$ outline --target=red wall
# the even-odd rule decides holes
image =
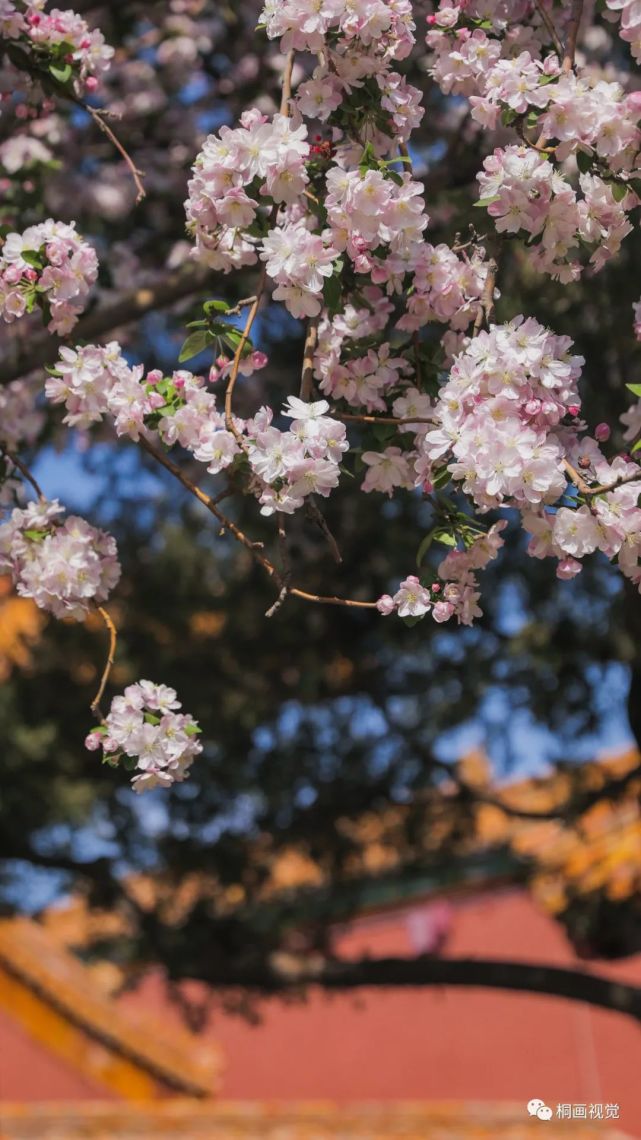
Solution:
[[[365,991],[355,996],[313,994],[306,1003],[289,1005],[273,999],[262,1005],[262,1025],[253,1026],[237,1017],[216,1012],[208,1032],[221,1043],[227,1062],[221,1096],[244,1099],[446,1099],[528,1101],[537,1096],[556,1107],[557,1103],[618,1103],[621,1107],[620,1128],[630,1135],[641,1137],[641,1028],[619,1014],[598,1011],[563,999],[479,990],[449,990]],[[479,897],[454,905],[448,955],[501,957],[591,968],[575,961],[559,927],[536,909],[525,894],[514,890]],[[423,906],[360,920],[338,937],[338,949],[345,954],[414,954]],[[616,967],[597,962],[593,968],[641,985],[641,956]],[[162,1003],[159,979],[149,979],[144,989],[122,999],[130,1005]]]
[[[16,1101],[110,1099],[112,1094],[101,1085],[95,1084],[72,1067],[32,1039],[26,1031],[0,1009],[0,1101]]]

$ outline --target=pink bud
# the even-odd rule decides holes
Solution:
[[[571,557],[566,557],[558,562],[556,571],[556,575],[559,579],[566,580],[573,578],[582,571],[582,566],[580,562]]]
[[[382,595],[376,603],[376,607],[380,613],[386,616],[395,611],[395,604],[392,597],[389,595]]]
[[[422,489],[424,494],[431,494],[434,488],[433,483],[428,480],[425,480],[422,485]]]
[[[85,747],[90,751],[95,751],[99,749],[101,745],[101,734],[94,730],[85,737]]]
[[[611,432],[610,426],[604,422],[600,422],[595,429],[595,439],[600,442],[605,442],[610,438]]]
[[[445,601],[438,601],[434,606],[432,612],[432,616],[435,621],[439,623],[447,621],[451,617],[454,612],[454,606],[451,602]]]
[[[580,409],[580,405],[573,404],[568,407],[568,412],[571,416],[575,417],[579,415]]]
[[[163,374],[161,370],[157,369],[153,369],[148,372],[146,379],[148,383],[152,384],[156,384],[162,380]]]
[[[98,79],[93,76],[88,76],[85,82],[85,86],[87,91],[91,92],[95,91],[98,86]]]
[[[36,271],[32,268],[28,268],[23,272],[23,276],[29,283],[33,283],[38,280],[38,275]]]
[[[534,416],[538,415],[541,409],[541,401],[537,399],[530,399],[525,405],[524,409],[525,413],[529,416]]]
[[[440,583],[436,582],[432,585],[431,589],[434,594],[440,593],[441,589],[441,587]]]

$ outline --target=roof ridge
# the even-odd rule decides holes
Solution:
[[[203,1052],[199,1059],[189,1053],[195,1044],[185,1030],[172,1026],[170,1042],[158,1037],[158,1027],[146,1014],[134,1019],[98,991],[88,971],[74,955],[55,941],[41,925],[26,916],[0,920],[0,966],[58,1013],[108,1050],[126,1059],[166,1086],[184,1095],[202,1098],[212,1096],[220,1061],[212,1063]],[[211,1055],[212,1049],[208,1042],[206,1051]]]

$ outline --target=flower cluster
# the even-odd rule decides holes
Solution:
[[[486,129],[513,125],[526,145],[513,145],[493,152],[480,176],[481,204],[487,204],[500,232],[526,235],[535,267],[567,282],[581,272],[578,246],[581,242],[593,249],[591,264],[598,269],[616,251],[631,227],[627,214],[639,201],[630,187],[639,166],[641,104],[637,92],[626,96],[622,86],[592,69],[577,73],[562,64],[549,41],[549,23],[517,0],[503,4],[443,4],[435,14],[426,40],[434,53],[432,73],[444,92],[468,96],[472,116]],[[574,155],[581,171],[577,191],[573,184],[573,167],[562,164]],[[554,12],[559,31],[568,14]]]
[[[60,85],[64,87],[71,83],[76,95],[94,91],[98,85],[98,77],[108,70],[115,50],[105,43],[104,37],[98,29],[90,29],[83,17],[72,11],[55,8],[48,12],[44,11],[46,0],[0,0],[0,33],[7,42],[15,44],[28,53],[37,69],[46,72]]]
[[[239,128],[222,127],[219,134],[207,138],[196,161],[188,188],[189,196],[185,204],[189,229],[196,241],[195,254],[212,268],[226,272],[255,262],[260,235],[264,228],[264,218],[258,211],[275,203],[291,205],[301,198],[309,179],[304,164],[310,153],[305,125],[294,127],[288,117],[277,114],[271,120],[255,109],[242,115]]]
[[[34,502],[23,510],[15,509],[0,527],[0,572],[9,572],[20,595],[32,598],[38,606],[59,618],[70,618],[80,621],[85,618],[92,604],[104,602],[119,580],[120,571],[115,540],[105,532],[93,527],[80,517],[70,516],[63,521],[58,517],[65,511],[57,500]]]
[[[39,306],[43,313],[50,331],[64,336],[73,328],[87,300],[90,288],[97,278],[98,262],[95,251],[76,231],[74,223],[67,224],[50,220],[27,228],[22,234],[13,232],[7,235],[0,253],[0,314],[8,324]]]
[[[327,172],[325,205],[334,249],[348,253],[357,273],[370,275],[375,284],[386,284],[390,292],[397,290],[406,273],[414,267],[413,257],[418,255],[418,247],[428,222],[421,184],[413,180],[409,172],[391,179],[380,169],[365,169],[347,170],[334,166]],[[383,256],[378,253],[380,246],[387,247]]]
[[[90,752],[103,748],[104,761],[115,766],[122,761],[124,766],[137,773],[132,780],[132,786],[137,793],[183,781],[195,757],[203,751],[197,736],[201,730],[191,715],[178,712],[182,707],[173,688],[143,680],[125,688],[124,694],[113,699],[109,712],[102,725],[87,735],[85,743]]]
[[[247,452],[252,471],[262,485],[257,490],[262,514],[268,515],[276,511],[290,514],[301,507],[309,495],[318,494],[326,498],[339,482],[341,457],[348,448],[345,425],[326,415],[330,404],[324,400],[308,403],[295,397],[289,397],[283,413],[293,420],[289,431],[283,432],[273,426],[271,409],[263,408],[246,427],[250,439]]]
[[[507,524],[504,519],[492,526],[487,533],[473,538],[465,547],[452,550],[438,565],[438,577],[429,576],[422,579],[415,575],[410,575],[402,582],[394,595],[384,595],[376,601],[379,612],[386,616],[395,612],[400,617],[413,622],[431,612],[432,619],[441,624],[455,615],[459,624],[469,625],[482,614],[478,604],[480,596],[474,572],[482,569],[495,558],[504,541],[501,534]]]
[[[440,391],[434,417],[438,425],[426,433],[421,447],[431,463],[448,461],[451,474],[482,510],[505,503],[516,505],[556,501],[567,484],[561,468],[565,435],[573,430],[562,426],[567,417],[572,424],[581,406],[576,388],[584,358],[569,355],[572,342],[566,337],[558,337],[532,319],[518,318],[506,325],[495,326],[473,338],[455,360],[446,383]]]
[[[579,176],[581,198],[548,158],[525,146],[513,145],[506,148],[499,148],[486,159],[478,176],[481,201],[495,221],[497,232],[525,235],[530,243],[530,260],[535,267],[564,282],[575,279],[580,275],[579,243],[592,248],[590,263],[597,270],[620,249],[622,239],[633,229],[625,208],[636,204],[636,194],[624,191],[623,200],[616,194],[613,185],[597,175],[586,173]]]
[[[270,39],[279,38],[282,50],[308,51],[320,58],[310,78],[301,83],[296,93],[295,103],[299,113],[332,125],[339,141],[353,126],[348,96],[356,89],[367,110],[363,139],[371,144],[379,156],[390,152],[397,141],[406,139],[422,118],[421,95],[391,65],[407,57],[414,43],[414,25],[411,0],[277,0],[267,0],[263,9],[262,22]]]
[[[224,414],[218,410],[216,396],[207,389],[204,378],[182,369],[165,378],[158,369],[144,375],[142,366],[129,367],[116,343],[105,345],[60,350],[61,359],[45,386],[46,395],[55,403],[66,403],[65,423],[85,427],[107,416],[112,418],[117,433],[138,440],[141,435],[156,436],[167,446],[179,445],[187,450],[213,474],[218,474],[243,453],[248,461],[252,476],[250,486],[259,499],[263,514],[271,514],[275,509],[289,514],[300,507],[311,493],[327,496],[338,483],[341,457],[348,447],[344,425],[324,414],[330,409],[326,400],[309,403],[290,397],[284,414],[294,421],[286,433],[272,424],[272,409],[261,408],[254,418],[246,422],[235,417],[230,431]]]
[[[617,562],[623,574],[641,589],[641,509],[637,506],[641,492],[641,472],[637,464],[620,456],[609,464],[593,439],[585,438],[570,451],[571,457],[594,483],[612,489],[596,495],[581,505],[563,506],[551,512],[540,509],[523,513],[523,526],[532,536],[528,549],[530,555],[537,558],[551,556],[557,559],[557,576],[563,579],[573,578],[582,568],[580,559],[598,550]]]
[[[434,246],[426,242],[421,244],[413,265],[412,289],[408,297],[405,312],[396,324],[399,329],[415,332],[431,321],[447,324],[452,330],[463,330],[476,319],[487,276],[487,265],[484,248],[478,246],[472,250],[470,256],[462,256],[444,243]]]

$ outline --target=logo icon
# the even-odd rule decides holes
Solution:
[[[528,1114],[539,1119],[548,1121],[552,1119],[553,1112],[551,1108],[545,1104],[545,1102],[537,1098],[534,1098],[528,1102],[527,1107]]]

